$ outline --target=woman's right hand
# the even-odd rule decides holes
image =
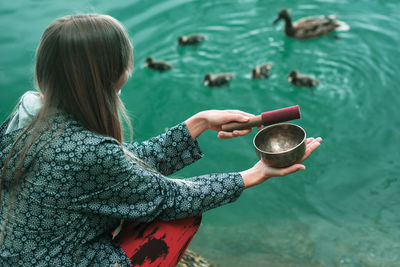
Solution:
[[[296,172],[300,170],[305,170],[305,166],[301,164],[295,164],[286,168],[274,168],[270,167],[260,160],[260,161],[256,163],[253,167],[247,170],[240,173],[243,179],[246,188],[248,188],[261,183],[272,177],[285,176],[292,173]],[[306,148],[305,153],[301,161],[302,162],[308,158],[319,146],[322,141],[321,137],[315,138],[312,137],[307,139],[306,144]]]
[[[198,113],[194,115],[185,121],[189,131],[192,136],[194,140],[201,134],[206,130],[210,129],[218,132],[218,138],[223,139],[227,139],[242,136],[250,133],[252,129],[236,130],[232,132],[228,132],[222,131],[222,125],[233,121],[240,122],[247,122],[250,118],[255,116],[254,115],[238,110],[207,110]]]

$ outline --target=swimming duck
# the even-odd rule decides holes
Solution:
[[[299,74],[298,71],[294,70],[292,70],[289,75],[288,80],[289,82],[295,86],[302,87],[308,87],[310,88],[319,84],[320,82],[308,76]]]
[[[151,57],[147,57],[146,59],[147,67],[150,69],[161,71],[163,71],[171,69],[173,66],[170,64],[164,61],[160,60],[156,61],[152,58]]]
[[[233,75],[233,74],[222,73],[220,74],[213,75],[209,73],[207,73],[204,77],[204,83],[206,86],[213,87],[217,87],[222,86],[228,84],[228,86],[231,79],[232,81]]]
[[[205,40],[205,37],[203,35],[195,34],[191,34],[187,36],[180,36],[178,39],[178,45],[195,45],[200,43]]]
[[[286,9],[282,9],[278,14],[278,16],[273,22],[274,26],[280,19],[285,19],[285,32],[287,36],[297,39],[306,39],[313,38],[329,34],[330,32],[342,30],[346,30],[350,27],[345,23],[336,19],[335,16],[313,17],[309,17],[301,19],[297,21],[292,24],[291,15]]]
[[[268,78],[269,76],[269,72],[272,67],[272,63],[267,63],[259,65],[252,69],[252,79],[259,79]]]

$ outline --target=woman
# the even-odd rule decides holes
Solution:
[[[126,114],[118,95],[133,69],[132,46],[125,31],[119,22],[109,16],[92,14],[70,16],[57,19],[46,29],[40,41],[36,56],[35,80],[41,96],[30,94],[22,99],[19,110],[0,127],[1,191],[1,233],[0,266],[71,266],[111,266],[117,263],[122,266],[130,266],[130,259],[112,238],[110,233],[119,225],[120,219],[142,222],[151,222],[156,219],[171,220],[196,216],[208,210],[236,200],[244,189],[261,183],[271,177],[286,175],[305,168],[300,163],[284,169],[273,169],[259,162],[249,169],[238,173],[211,174],[184,179],[170,179],[166,177],[203,156],[195,139],[207,129],[218,131],[218,138],[230,138],[247,134],[250,130],[229,133],[220,131],[222,125],[230,121],[246,121],[252,115],[239,111],[202,111],[160,135],[140,144],[131,144],[123,142],[120,114]],[[309,138],[307,146],[306,158],[317,148],[321,139]],[[33,106],[30,113],[24,104],[25,100]]]

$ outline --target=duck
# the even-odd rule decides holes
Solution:
[[[300,87],[306,87],[310,88],[319,84],[320,82],[306,75],[300,74],[296,70],[292,70],[289,75],[288,80],[292,85]]]
[[[213,87],[219,87],[225,85],[229,85],[229,83],[233,78],[233,74],[226,73],[222,73],[213,75],[209,73],[207,73],[204,77],[204,83],[206,86]]]
[[[326,35],[334,31],[340,31],[348,30],[349,26],[344,22],[337,20],[335,16],[311,17],[303,18],[293,23],[291,17],[290,13],[286,9],[282,9],[278,14],[277,18],[273,21],[273,25],[274,25],[283,18],[285,21],[285,32],[287,36],[296,39],[301,39],[299,40],[314,38]]]
[[[268,78],[269,76],[270,69],[272,68],[272,63],[265,63],[260,65],[259,65],[253,68],[252,71],[252,79],[257,80],[255,79],[259,79]]]
[[[155,60],[151,57],[147,57],[146,59],[147,67],[150,69],[161,71],[165,71],[173,68],[173,66],[167,62],[162,60],[158,60],[158,61]]]
[[[183,35],[178,38],[178,45],[184,46],[187,45],[196,45],[204,41],[205,39],[206,38],[202,35],[198,34],[192,34],[185,36]]]

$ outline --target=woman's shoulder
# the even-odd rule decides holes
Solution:
[[[103,143],[106,144],[116,144],[120,145],[118,141],[114,138],[106,136],[104,136],[83,127],[81,123],[73,118],[72,116],[69,115],[57,116],[54,122],[55,122],[56,126],[55,128],[62,129],[60,137],[64,139],[89,145],[99,145]]]
[[[121,145],[116,139],[98,134],[85,128],[77,121],[70,117],[65,117],[63,118],[57,117],[53,123],[53,129],[46,138],[42,135],[43,138],[52,140],[45,145],[50,151],[43,150],[46,160],[60,159],[62,163],[65,160],[89,166],[95,165],[106,160],[112,160],[114,156],[120,155],[122,153],[123,149]],[[49,155],[55,155],[50,158]]]

